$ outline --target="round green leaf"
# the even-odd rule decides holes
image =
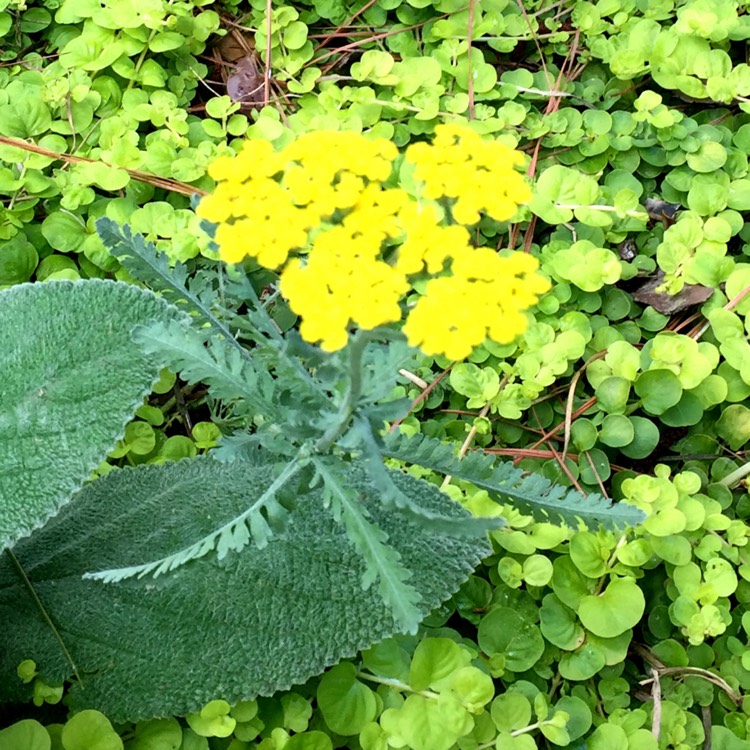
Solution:
[[[319,731],[310,731],[296,734],[290,738],[288,742],[284,745],[285,750],[332,750],[333,745],[331,739],[326,733]]]
[[[480,621],[478,632],[478,643],[481,649],[490,656],[501,654],[505,656],[507,669],[517,672],[525,671],[533,666],[544,651],[544,641],[536,625],[524,618],[511,608],[501,607],[493,610]]]
[[[411,665],[409,683],[416,692],[424,690],[447,677],[459,669],[467,665],[471,659],[470,654],[453,640],[446,638],[431,638],[421,641],[415,650]]]
[[[624,413],[629,397],[631,384],[627,379],[617,376],[612,376],[604,379],[596,388],[595,393],[598,404],[602,411],[609,413],[621,414]]]
[[[85,224],[80,218],[66,211],[54,211],[47,215],[41,225],[42,234],[52,248],[62,252],[76,252],[88,235]]]
[[[610,582],[604,591],[597,596],[588,596],[583,599],[578,610],[578,615],[584,627],[596,635],[605,638],[613,638],[625,632],[635,626],[641,618],[645,609],[645,600],[642,592],[634,580],[627,578],[616,578]]]
[[[589,737],[586,744],[587,750],[629,750],[628,736],[623,728],[619,725],[608,723],[604,723],[597,727],[593,734]]]
[[[182,730],[176,718],[164,718],[137,723],[135,730],[135,737],[129,744],[127,750],[178,750],[182,743]]]
[[[594,449],[580,455],[578,462],[581,480],[587,484],[592,485],[597,485],[601,482],[605,481],[609,478],[611,471],[608,457],[604,452],[598,449]]]
[[[459,737],[470,730],[474,723],[470,714],[451,693],[441,693],[436,700],[415,694],[409,695],[399,709],[386,709],[380,717],[380,724],[388,733],[401,739],[407,746],[416,750],[449,750]]]
[[[308,29],[307,25],[301,21],[294,21],[283,29],[283,42],[286,47],[291,50],[297,50],[302,48],[307,41]]]
[[[701,144],[700,148],[695,152],[687,154],[687,165],[696,172],[707,173],[713,172],[721,168],[725,163],[727,159],[727,154],[726,150],[722,144],[714,141],[708,141]]]
[[[71,497],[111,449],[155,380],[160,364],[143,354],[131,339],[132,328],[172,316],[174,309],[152,293],[126,284],[100,280],[18,285],[0,293],[0,331],[4,342],[3,397],[0,406],[0,547],[7,546],[40,526]]]
[[[711,741],[710,746],[712,750],[750,750],[750,741],[741,739],[728,728],[718,725],[711,726]]]
[[[695,394],[688,392],[683,392],[682,396],[679,402],[662,413],[659,417],[663,423],[671,427],[682,427],[695,425],[702,419],[704,412],[704,408],[699,398]]]
[[[495,743],[496,750],[537,750],[538,746],[534,737],[529,734],[523,734],[515,736],[509,733],[500,732]]]
[[[572,742],[586,734],[590,728],[592,723],[592,717],[591,710],[587,704],[580,698],[575,696],[567,695],[559,700],[554,707],[556,711],[563,711],[569,716],[565,727]]]
[[[23,233],[19,233],[9,240],[0,243],[0,286],[20,284],[29,280],[34,272],[39,261],[39,257],[36,250]]]
[[[328,726],[333,732],[345,736],[359,734],[369,722],[374,720],[378,708],[373,691],[356,678],[356,668],[349,662],[342,662],[324,674],[318,687],[316,695],[318,705]]]
[[[727,208],[730,193],[729,184],[729,177],[723,170],[712,173],[703,173],[695,175],[691,183],[687,199],[687,206],[701,216],[711,216]]]
[[[127,425],[125,431],[123,439],[128,447],[129,451],[137,455],[145,455],[151,452],[155,446],[156,440],[156,434],[151,425],[143,421],[135,421]]]
[[[724,409],[716,424],[716,430],[719,436],[728,444],[731,449],[736,451],[744,445],[750,438],[750,410],[743,404],[732,404]]]
[[[548,594],[544,597],[540,611],[540,627],[542,634],[550,643],[566,651],[571,651],[578,648],[583,644],[585,637],[583,629],[578,622],[574,611],[562,603],[555,594]]]
[[[506,692],[496,697],[492,702],[490,712],[493,723],[500,732],[509,732],[527,727],[531,722],[532,707],[528,698],[518,692]]]
[[[573,681],[581,681],[588,680],[606,666],[606,660],[602,650],[587,642],[573,652],[567,652],[562,655],[559,664],[560,675],[565,679]]]
[[[378,676],[399,679],[403,681],[408,681],[409,665],[409,656],[396,639],[392,638],[379,642],[362,653],[362,660],[365,667]]]
[[[629,444],[633,439],[635,434],[635,430],[631,421],[623,415],[619,414],[608,414],[604,419],[600,428],[600,438],[601,442],[610,447],[621,447]]]
[[[451,675],[449,683],[451,692],[458,697],[464,707],[474,714],[492,699],[495,693],[495,687],[492,678],[485,672],[474,666],[466,666]]]
[[[658,428],[652,421],[642,417],[633,416],[629,418],[633,425],[634,429],[634,437],[632,442],[628,445],[621,448],[621,452],[626,456],[632,459],[642,459],[649,455],[659,443],[659,432]]]
[[[51,746],[50,736],[43,725],[33,719],[26,719],[17,722],[4,729],[0,730],[0,750],[50,750]]]
[[[203,737],[228,737],[234,732],[237,722],[230,714],[231,707],[227,702],[221,699],[209,701],[199,712],[187,714],[186,719],[192,730],[197,734]]]
[[[742,211],[750,209],[750,179],[743,178],[731,182],[729,186],[727,205],[729,208]]]
[[[596,444],[598,433],[597,428],[592,421],[586,418],[578,418],[571,424],[571,439],[573,443],[579,451],[588,451]]]
[[[604,541],[600,535],[587,531],[581,531],[574,535],[570,542],[570,558],[574,565],[586,576],[593,579],[603,576],[607,569],[607,562],[611,553],[611,548]]]
[[[595,584],[593,579],[584,575],[576,566],[570,556],[562,556],[553,561],[553,574],[551,585],[554,592],[563,603],[574,610],[577,610],[581,600],[592,592]]]
[[[523,563],[522,570],[522,575],[523,579],[528,585],[541,587],[547,585],[552,577],[553,569],[552,562],[546,555],[530,555]]]
[[[73,715],[67,722],[62,731],[62,743],[66,750],[123,750],[123,744],[122,740],[115,730],[107,717],[99,711],[88,709]]]
[[[149,41],[149,48],[152,52],[159,53],[171,50],[178,49],[186,44],[186,40],[184,36],[176,32],[159,32]]]
[[[655,553],[663,560],[674,565],[688,565],[692,556],[693,548],[689,541],[683,536],[678,536],[674,534],[668,536],[651,536],[651,545]]]
[[[679,378],[672,371],[665,369],[653,369],[640,374],[636,380],[634,386],[635,392],[641,399],[644,409],[651,414],[660,415],[680,401],[683,391]]]

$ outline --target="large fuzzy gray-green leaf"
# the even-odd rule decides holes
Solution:
[[[282,466],[268,464],[224,463],[207,458],[115,471],[84,488],[71,504],[31,538],[20,542],[14,551],[71,654],[84,683],[71,689],[74,708],[96,707],[116,721],[186,713],[219,696],[231,702],[284,689],[321,672],[326,667],[399,630],[376,585],[362,589],[365,561],[323,505],[321,488],[302,494],[285,530],[262,550],[250,546],[219,561],[214,551],[159,578],[130,579],[112,584],[80,578],[88,571],[131,565],[173,552],[236,516],[270,485]],[[455,592],[490,547],[484,539],[469,540],[431,532],[405,521],[401,513],[384,509],[361,471],[352,466],[350,478],[357,487],[364,512],[386,532],[422,601],[417,604],[423,616]],[[27,689],[14,674],[20,660],[34,659],[48,679],[61,679],[72,671],[54,635],[49,631],[10,560],[0,559],[0,699],[19,699]],[[398,486],[429,510],[462,518],[466,512],[431,484],[394,472]]]
[[[132,329],[172,315],[170,307],[152,293],[127,284],[101,280],[70,281],[17,285],[0,293],[0,491],[0,550],[44,524],[76,491],[122,435],[124,427],[151,388],[159,371],[153,356],[143,354],[130,338]]]

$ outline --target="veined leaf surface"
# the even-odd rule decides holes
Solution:
[[[324,504],[322,488],[308,489],[309,482],[299,481],[297,507],[291,512],[286,527],[261,551],[252,545],[219,561],[215,550],[157,578],[149,576],[109,583],[81,578],[86,572],[135,564],[179,550],[242,512],[273,480],[282,467],[272,463],[223,462],[202,458],[117,470],[85,487],[71,504],[41,530],[16,545],[15,554],[68,649],[83,681],[70,690],[74,709],[97,708],[116,721],[185,714],[218,697],[233,702],[272,693],[308,679],[330,665],[394,633],[399,629],[377,586],[362,587],[365,562]],[[384,509],[362,470],[352,465],[347,479],[357,488],[363,512],[387,534],[421,599],[417,605],[423,616],[454,593],[490,547],[484,538],[469,539],[424,530],[397,511]],[[45,679],[61,681],[73,670],[9,558],[0,561],[0,700],[21,699],[29,688],[16,677],[17,664],[24,659],[34,659]],[[394,471],[397,485],[429,510],[461,519],[467,512],[432,485]]]
[[[157,378],[160,363],[154,356],[144,354],[131,338],[133,328],[170,317],[176,310],[152,293],[124,283],[100,280],[22,284],[0,292],[0,496],[0,549],[8,547],[40,526],[75,493],[112,448]]]

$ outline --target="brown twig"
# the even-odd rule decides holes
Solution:
[[[196,194],[201,196],[206,195],[206,191],[183,182],[167,178],[162,178],[140,170],[126,168],[107,165],[113,168],[122,169],[128,173],[133,179],[170,191],[190,196]],[[19,139],[0,136],[0,144],[18,148],[29,152],[34,153],[59,161],[67,163],[106,163],[99,160],[57,152]]]
[[[441,381],[450,371],[453,365],[452,363],[440,373],[435,380],[430,383],[412,402],[406,414],[392,423],[388,430],[389,433],[395,430],[419,403],[426,399],[429,394]]]
[[[472,65],[473,29],[475,6],[475,0],[469,0],[468,15],[467,44],[468,44],[467,53],[467,68],[468,72],[467,91],[469,100],[468,119],[473,120],[475,116],[475,103],[474,99],[475,95]]]

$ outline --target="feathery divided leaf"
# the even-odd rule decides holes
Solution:
[[[154,244],[145,240],[142,235],[131,232],[130,228],[126,225],[121,228],[113,220],[103,217],[96,221],[97,231],[105,246],[120,262],[127,271],[178,307],[197,316],[200,321],[208,324],[247,357],[245,350],[235,339],[231,332],[213,313],[198,294],[193,293],[187,286],[187,268],[179,262],[172,269],[165,254],[158,252]]]
[[[404,566],[397,550],[388,543],[388,533],[367,519],[367,511],[355,488],[347,479],[347,465],[335,458],[316,457],[311,460],[324,483],[324,499],[330,503],[336,521],[342,520],[349,540],[365,562],[366,567],[362,580],[362,589],[367,590],[377,579],[382,598],[393,614],[400,628],[416,634],[421,617],[418,605],[421,597],[416,589],[407,582],[412,575]]]
[[[359,447],[363,452],[361,460],[369,478],[377,489],[379,498],[385,507],[396,509],[403,513],[412,521],[438,532],[470,537],[484,537],[488,532],[503,527],[505,522],[501,517],[483,518],[469,516],[459,519],[434,513],[415,503],[412,498],[402,492],[393,480],[393,473],[386,468],[382,461],[383,455],[388,456],[387,452],[382,450],[371,430],[370,424],[365,419],[357,419],[352,428],[352,432],[356,432],[359,439]]]
[[[467,481],[513,505],[523,513],[529,513],[539,520],[558,520],[575,527],[582,521],[590,528],[600,526],[610,529],[632,527],[644,520],[645,516],[639,509],[621,502],[614,503],[598,494],[582,495],[574,489],[553,484],[543,476],[536,474],[526,475],[509,462],[499,462],[492,457],[477,451],[470,452],[462,459],[458,459],[451,446],[423,435],[408,437],[402,434],[392,433],[386,437],[382,455],[416,464]]]
[[[230,552],[240,552],[252,541],[258,549],[263,549],[278,530],[287,523],[289,512],[278,500],[278,493],[308,461],[299,459],[291,461],[265,491],[245,510],[220,527],[185,548],[156,560],[137,565],[85,573],[84,578],[113,583],[130,578],[142,578],[150,574],[155,578],[180,567],[190,561],[198,559],[215,550],[220,561]]]
[[[192,384],[201,382],[210,386],[213,397],[229,402],[240,398],[251,406],[255,412],[277,420],[280,416],[272,401],[273,380],[269,372],[256,369],[252,360],[246,357],[244,352],[230,346],[224,338],[210,337],[210,331],[199,332],[196,328],[174,322],[135,329],[133,338],[147,353],[157,354],[165,359],[170,368],[181,375],[183,379]]]

